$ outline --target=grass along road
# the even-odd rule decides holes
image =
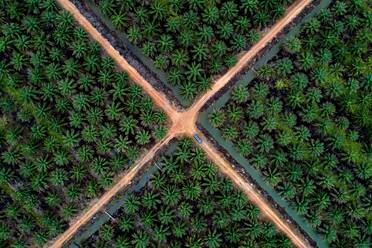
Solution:
[[[253,58],[268,44],[289,24],[300,14],[302,10],[312,2],[311,0],[299,0],[289,7],[284,17],[268,30],[258,43],[257,43],[241,57],[236,65],[214,83],[212,87],[202,96],[187,110],[182,112],[167,99],[164,93],[158,91],[140,75],[136,69],[130,65],[110,43],[80,12],[73,3],[68,0],[57,0],[60,6],[72,14],[75,19],[90,35],[95,40],[104,48],[108,55],[112,57],[117,63],[121,69],[125,70],[135,83],[141,86],[146,93],[150,96],[157,106],[163,109],[170,119],[172,124],[165,138],[160,141],[156,144],[127,171],[118,182],[82,214],[71,225],[67,230],[54,241],[51,247],[55,248],[60,247],[66,242],[106,204],[121,190],[128,185],[141,169],[154,157],[156,153],[174,137],[185,136],[192,137],[198,130],[196,126],[196,121],[200,110],[204,104],[228,83],[231,79],[245,67],[249,61]],[[218,150],[204,138],[204,143],[199,145],[206,153],[211,160],[217,165],[219,169],[233,181],[235,185],[243,191],[251,201],[259,207],[263,214],[277,226],[277,228],[287,235],[298,248],[310,247],[305,238],[296,230],[295,226],[285,221],[280,214],[271,205],[243,176],[239,174],[229,162],[225,160]]]

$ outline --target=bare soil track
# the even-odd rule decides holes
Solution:
[[[242,190],[251,202],[259,208],[263,216],[268,220],[273,222],[279,230],[286,234],[291,241],[298,247],[310,247],[309,242],[297,231],[295,227],[282,218],[281,214],[275,209],[271,205],[257,190],[256,188],[234,169],[228,161],[221,156],[219,151],[209,142],[204,138],[204,141],[201,147],[205,152],[210,160],[216,164],[221,172],[230,178],[234,182],[236,186]]]
[[[142,87],[145,92],[149,95],[158,106],[161,106],[164,111],[169,115],[173,115],[175,111],[175,107],[171,104],[162,92],[159,92],[140,75],[134,67],[130,65],[110,43],[87,19],[83,16],[73,3],[68,0],[57,0],[60,6],[72,14],[76,21],[89,33],[91,37],[99,43],[104,49],[110,57],[112,57],[121,69],[125,70],[132,79],[135,82]]]
[[[156,90],[138,73],[136,69],[129,64],[101,33],[98,32],[94,27],[79,11],[69,0],[57,0],[60,6],[71,13],[77,21],[105,50],[117,63],[123,70],[127,71],[132,80],[143,88],[144,91],[150,96],[157,106],[163,109],[170,119],[172,124],[165,138],[157,143],[127,171],[113,187],[104,194],[72,223],[68,229],[54,241],[51,247],[61,247],[66,242],[101,209],[106,204],[121,190],[126,187],[137,174],[156,154],[156,153],[174,137],[185,136],[192,137],[198,130],[196,126],[196,121],[200,110],[206,102],[225,86],[230,80],[246,66],[249,61],[253,58],[267,45],[313,1],[309,0],[297,0],[293,5],[289,7],[284,17],[271,27],[258,43],[256,44],[242,56],[236,65],[214,83],[211,89],[202,96],[187,110],[182,112],[168,100],[164,94]],[[270,203],[254,188],[250,182],[237,172],[234,168],[212,144],[203,136],[204,144],[198,144],[205,152],[211,161],[212,161],[219,167],[220,171],[230,178],[247,196],[261,211],[264,216],[275,224],[279,230],[286,234],[297,247],[310,247],[308,242],[297,230],[293,225],[284,220],[278,211],[272,207]]]
[[[92,217],[120,191],[124,188],[130,184],[133,179],[142,168],[146,164],[155,156],[156,152],[160,150],[165,145],[173,138],[171,135],[167,135],[166,137],[157,143],[142,157],[133,165],[113,187],[102,195],[100,199],[91,206],[72,224],[70,226],[61,236],[60,235],[50,247],[60,247],[74,235],[78,231],[80,227],[87,223]]]
[[[246,66],[248,62],[252,59],[263,49],[289,24],[313,1],[311,0],[298,0],[290,6],[287,10],[285,15],[268,30],[261,39],[246,52],[244,54],[235,65],[231,68],[221,77],[213,84],[210,90],[209,90],[203,95],[192,105],[190,109],[194,109],[195,113],[199,111],[209,99],[213,96],[220,90],[238,73]]]

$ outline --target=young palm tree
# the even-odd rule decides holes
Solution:
[[[64,206],[62,210],[62,216],[67,220],[73,217],[76,212],[76,210],[73,206],[69,204],[69,205]]]
[[[67,130],[64,136],[63,137],[63,142],[66,147],[66,148],[70,149],[74,147],[78,144],[80,140],[79,138],[79,134],[77,133],[73,130]]]
[[[111,103],[111,104],[107,106],[105,113],[109,120],[116,120],[120,117],[122,110],[122,109],[118,103]]]
[[[133,244],[135,248],[143,248],[147,247],[150,241],[150,240],[146,233],[142,231],[141,231],[134,233],[132,236],[132,246]]]
[[[124,13],[120,13],[120,12],[112,16],[112,22],[116,28],[121,29],[125,26],[127,22],[127,18]]]
[[[131,116],[128,116],[123,118],[120,124],[121,130],[126,134],[134,134],[135,128],[137,124],[137,120],[135,119]]]
[[[182,74],[181,70],[174,68],[172,68],[169,73],[168,77],[168,81],[169,80],[171,84],[176,85],[181,85],[181,83],[184,79],[183,75]]]
[[[143,52],[146,56],[150,57],[154,57],[157,52],[157,49],[155,43],[151,42],[147,41],[149,42],[145,42],[142,47]]]
[[[92,159],[93,157],[93,149],[89,146],[86,145],[79,147],[77,150],[78,159],[82,162],[86,162]]]
[[[183,50],[176,50],[172,55],[172,62],[176,67],[180,67],[186,65],[186,64],[189,59],[188,54]]]
[[[128,33],[128,39],[135,44],[139,44],[139,43],[142,38],[141,36],[142,36],[140,28],[136,26],[131,26],[130,28],[129,26]]]
[[[125,199],[126,209],[126,210],[129,214],[131,213],[135,213],[138,209],[140,202],[137,197],[133,195],[129,195],[129,197]]]
[[[199,43],[195,45],[193,51],[192,49],[193,55],[193,59],[194,59],[199,62],[206,59],[208,54],[208,49],[206,45],[204,44]]]
[[[170,224],[172,221],[174,217],[174,212],[170,209],[167,207],[160,209],[160,210],[157,215],[159,220],[163,225]]]
[[[246,101],[247,101],[249,94],[248,89],[243,86],[236,86],[232,92],[232,99],[238,103],[242,103]]]
[[[131,246],[131,242],[130,244],[129,238],[125,238],[121,237],[117,240],[116,239],[115,246],[115,247],[120,248],[130,248]]]
[[[200,37],[200,41],[204,43],[208,42],[212,40],[214,34],[213,31],[212,27],[203,25],[199,30],[198,35]]]
[[[231,126],[230,127],[226,127],[223,131],[223,137],[229,140],[233,140],[237,138],[239,133],[238,132],[238,131],[235,127]]]
[[[200,76],[201,78],[202,72],[203,74],[203,70],[201,66],[201,65],[193,62],[194,63],[190,63],[192,64],[188,66],[188,70],[186,72],[187,77],[189,80],[196,81]]]
[[[227,117],[234,123],[238,122],[242,117],[244,112],[242,108],[233,105],[229,107],[227,111]]]
[[[46,243],[48,239],[48,237],[47,233],[43,231],[38,231],[40,232],[35,233],[33,236],[35,243],[39,245],[42,245]]]
[[[100,187],[107,189],[112,185],[113,181],[113,173],[109,172],[105,172],[100,176],[99,180],[99,184],[102,186]]]
[[[66,197],[71,200],[77,200],[81,193],[81,192],[80,188],[76,187],[78,186],[74,184],[69,186],[68,185],[66,192]]]
[[[11,234],[11,230],[10,227],[8,227],[5,223],[1,222],[0,225],[0,240],[8,240]]]
[[[136,140],[138,144],[143,145],[144,145],[150,142],[150,135],[147,131],[143,130],[139,131],[136,135]]]
[[[121,231],[126,232],[130,230],[134,227],[134,221],[130,216],[126,216],[126,215],[122,217],[119,221],[119,227]]]
[[[244,139],[239,142],[238,147],[240,152],[243,156],[247,156],[253,152],[253,145],[251,141],[247,139]]]
[[[67,180],[67,172],[62,169],[58,169],[54,171],[51,174],[50,180],[52,184],[58,186],[58,185],[62,185],[65,183],[63,182]]]
[[[158,195],[152,192],[147,192],[143,195],[142,200],[142,202],[145,207],[149,209],[155,208],[156,204],[160,202],[161,201],[157,199]]]
[[[157,242],[162,243],[164,243],[166,240],[168,229],[167,227],[159,226],[154,229],[154,238]]]
[[[100,190],[98,183],[94,181],[88,181],[86,186],[85,191],[87,196],[92,198],[97,196]]]
[[[168,52],[172,51],[174,47],[174,43],[172,37],[169,35],[161,35],[159,39],[159,44],[158,44],[160,51],[164,52]]]
[[[222,16],[229,20],[232,20],[237,16],[238,12],[238,7],[236,3],[232,1],[228,1],[230,2],[227,2],[222,5],[221,12]]]
[[[214,127],[218,127],[222,125],[223,124],[225,120],[225,116],[223,112],[223,111],[215,109],[209,114],[209,120]]]
[[[171,206],[177,204],[181,197],[180,193],[178,189],[174,187],[165,187],[167,188],[163,189],[162,196],[162,201],[166,204]]]
[[[101,238],[106,241],[111,240],[113,236],[113,231],[114,231],[112,227],[109,225],[104,225],[100,230],[100,238]]]
[[[115,148],[118,152],[125,153],[126,153],[129,147],[129,146],[131,143],[128,139],[127,137],[122,137],[121,135],[116,139],[115,140]]]
[[[6,151],[4,152],[3,152],[1,156],[3,161],[8,164],[11,165],[17,165],[15,164],[19,163],[20,158],[20,154],[19,154],[15,151]]]
[[[258,8],[258,1],[256,0],[242,0],[242,7],[245,13],[251,13],[249,14],[254,13],[252,12]]]
[[[156,58],[154,62],[155,67],[161,70],[165,70],[168,67],[169,63],[168,58],[165,56],[161,55],[157,57]]]
[[[215,6],[211,5],[213,6],[207,6],[204,10],[203,16],[202,16],[206,23],[210,24],[214,24],[218,21],[219,17],[219,9]]]
[[[14,171],[13,173],[10,169],[4,168],[0,168],[0,185],[4,185],[11,182],[14,178]]]

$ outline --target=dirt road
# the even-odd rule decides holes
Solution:
[[[202,145],[198,144],[205,152],[211,161],[218,166],[219,170],[233,181],[236,185],[236,186],[242,190],[251,202],[259,208],[264,217],[273,222],[279,230],[286,234],[293,244],[300,248],[310,247],[310,245],[294,227],[288,223],[282,218],[280,213],[274,209],[271,205],[257,190],[232,167],[230,163],[221,156],[219,151],[204,137],[203,138],[204,141]]]
[[[141,76],[136,69],[129,64],[111,44],[85,17],[80,12],[75,5],[68,0],[57,0],[58,4],[63,8],[72,14],[74,18],[90,35],[93,39],[97,41],[110,57],[112,57],[121,69],[125,70],[134,82],[141,86],[157,105],[161,107],[170,117],[176,112],[175,108],[169,101],[163,93],[158,91]]]
[[[288,8],[285,15],[264,34],[264,36],[243,55],[239,60],[236,65],[229,69],[223,76],[219,78],[207,92],[199,98],[197,100],[191,107],[190,110],[196,113],[204,106],[206,102],[228,83],[231,79],[245,67],[249,62],[252,59],[282,31],[284,27],[285,27],[295,19],[302,10],[312,2],[312,0],[298,0]]]
[[[167,135],[164,139],[159,142],[130,168],[118,182],[76,220],[67,231],[58,237],[51,246],[54,248],[61,247],[66,242],[106,204],[121,190],[128,185],[141,169],[155,156],[156,152],[169,142],[174,137],[185,136],[192,137],[198,130],[196,126],[196,121],[200,110],[203,105],[232,79],[235,75],[241,71],[248,62],[280,33],[312,0],[298,0],[292,6],[288,8],[286,15],[280,20],[262,37],[260,41],[244,54],[237,64],[233,67],[224,75],[215,82],[211,89],[202,96],[185,112],[181,112],[166,98],[164,94],[155,90],[119,53],[91,24],[69,0],[57,0],[60,6],[70,12],[81,26],[104,48],[108,55],[112,57],[123,70],[127,71],[134,82],[141,86],[146,93],[150,96],[157,106],[163,109],[168,116],[172,123]],[[202,145],[198,144],[206,153],[211,160],[217,165],[222,172],[226,175],[246,194],[249,199],[261,209],[262,213],[290,238],[295,245],[302,248],[309,247],[308,243],[302,235],[298,233],[295,227],[281,218],[281,216],[262,195],[253,188],[250,183],[234,170],[233,166],[227,161],[223,157],[217,149],[203,137],[204,142]]]
[[[125,188],[125,186],[129,185],[134,178],[137,174],[147,163],[153,159],[157,152],[167,144],[175,136],[168,134],[167,136],[153,146],[150,150],[146,152],[144,156],[137,161],[124,175],[113,187],[102,195],[100,199],[91,206],[81,215],[77,218],[76,222],[71,225],[63,234],[58,237],[50,247],[54,248],[61,247],[66,242],[85,224],[99,211],[118,193]]]

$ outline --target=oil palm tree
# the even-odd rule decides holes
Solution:
[[[155,214],[151,212],[148,211],[141,214],[141,222],[145,227],[149,228],[154,225],[155,219]]]
[[[197,43],[194,47],[192,51],[193,53],[193,59],[199,62],[205,60],[208,56],[208,49],[206,45],[201,43]]]
[[[144,130],[139,131],[136,135],[136,140],[138,144],[143,145],[144,145],[150,142],[150,137],[151,137],[148,131]]]
[[[145,208],[151,209],[155,208],[156,204],[160,202],[160,201],[161,200],[157,199],[158,195],[152,192],[146,192],[142,197],[142,202]]]
[[[0,168],[0,185],[4,185],[11,182],[14,178],[14,174],[10,169],[6,168]]]
[[[150,241],[150,239],[145,232],[141,231],[138,231],[132,235],[132,239],[133,238],[131,242],[134,247],[137,248],[143,248],[147,247]]]
[[[154,238],[157,242],[162,243],[164,243],[166,240],[168,229],[169,228],[162,226],[158,226],[160,227],[155,227],[154,232]]]
[[[165,204],[173,206],[174,205],[179,201],[181,197],[180,193],[178,189],[174,187],[167,187],[163,189],[162,196],[162,200]]]
[[[209,115],[209,120],[214,127],[218,127],[222,125],[224,123],[225,117],[224,112],[216,109],[214,109]]]
[[[192,62],[191,65],[188,66],[188,70],[186,72],[187,78],[190,80],[195,81],[200,77],[202,76],[203,70],[200,64]]]
[[[0,225],[0,240],[7,241],[5,240],[9,240],[12,233],[10,227],[8,227],[5,223],[1,222]]]
[[[58,186],[58,185],[62,185],[65,183],[63,182],[67,180],[67,172],[62,169],[56,169],[58,170],[54,170],[51,174],[50,180],[52,184]]]
[[[125,14],[121,12],[119,12],[112,16],[112,22],[116,28],[121,29],[125,26],[127,22],[127,18]]]
[[[134,195],[130,195],[125,199],[126,209],[126,210],[129,214],[134,213],[138,210],[140,203],[139,198]]]
[[[202,19],[206,21],[206,23],[210,24],[214,24],[218,21],[219,17],[219,9],[215,6],[211,5],[213,6],[207,6],[204,10],[204,12],[202,16],[204,18]]]

